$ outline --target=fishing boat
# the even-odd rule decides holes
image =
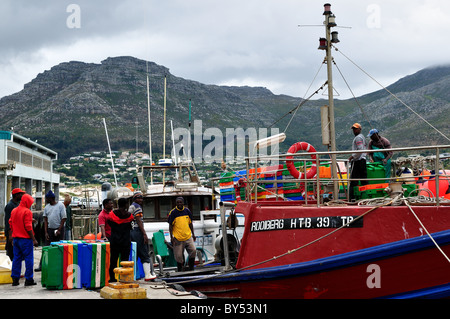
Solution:
[[[158,247],[165,247],[165,243],[170,243],[169,225],[167,221],[169,212],[176,206],[177,197],[183,197],[185,204],[193,214],[193,226],[196,239],[195,243],[197,250],[196,264],[200,265],[212,263],[223,258],[223,242],[222,238],[224,233],[229,234],[230,240],[239,241],[243,232],[237,232],[235,228],[222,232],[220,216],[216,191],[211,187],[202,185],[193,160],[183,150],[184,156],[178,156],[175,151],[175,146],[172,126],[172,135],[173,151],[170,158],[166,157],[166,94],[167,80],[164,76],[164,112],[163,153],[157,164],[146,165],[140,166],[137,174],[132,180],[129,187],[118,187],[116,182],[115,188],[109,183],[102,184],[102,199],[108,198],[115,199],[122,197],[128,198],[131,204],[133,195],[137,190],[143,194],[143,224],[149,241],[150,251],[154,261],[169,268],[176,266],[171,249],[164,249],[164,252],[158,251]],[[152,159],[151,120],[148,69],[147,70],[147,92],[148,102],[150,159]],[[104,124],[110,152],[111,152],[105,119]],[[191,104],[189,100],[189,124],[191,116]],[[239,216],[241,226],[243,224],[243,215]],[[237,224],[238,217],[231,216],[226,219],[235,218]],[[114,163],[112,163],[114,172]]]
[[[317,152],[313,146],[305,142],[295,143],[286,154],[277,155],[278,165],[258,167],[259,161],[276,156],[256,156],[247,158],[246,169],[238,172],[242,177],[232,184],[235,189],[234,196],[220,202],[221,212],[230,209],[245,216],[245,226],[237,260],[231,262],[226,251],[224,266],[209,273],[193,272],[184,275],[162,272],[159,277],[165,282],[179,284],[189,291],[197,290],[211,298],[288,299],[395,298],[437,298],[450,296],[450,201],[445,197],[449,187],[449,177],[440,165],[440,153],[450,148],[450,145],[423,146],[408,148],[393,148],[392,152],[409,151],[419,153],[428,150],[435,154],[426,160],[435,171],[425,176],[395,176],[385,179],[384,170],[376,164],[368,164],[368,185],[354,187],[358,201],[349,201],[347,191],[351,181],[347,158],[353,151],[336,151],[334,131],[334,115],[331,48],[338,42],[336,33],[330,31],[337,25],[329,3],[324,5],[326,37],[320,39],[320,49],[325,50],[328,78],[328,107],[330,152]],[[421,177],[428,178],[428,189],[418,182]],[[401,169],[407,161],[393,163]],[[374,150],[364,150],[368,154]]]

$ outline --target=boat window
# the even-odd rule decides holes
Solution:
[[[160,218],[162,219],[166,219],[169,213],[173,207],[172,206],[172,202],[170,197],[161,197],[159,198],[160,206]]]
[[[202,210],[209,210],[213,209],[212,204],[212,200],[211,196],[203,196],[203,201]]]
[[[144,218],[154,218],[156,217],[155,204],[155,199],[153,198],[149,198],[145,200],[144,199],[143,208]]]
[[[194,219],[195,218],[200,217],[200,210],[202,209],[201,204],[200,197],[198,196],[192,196],[190,199],[190,207],[192,207],[192,211]]]

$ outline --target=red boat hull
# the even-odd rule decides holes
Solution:
[[[245,229],[236,269],[253,266],[257,268],[277,266],[302,262],[327,257],[416,237],[426,234],[425,230],[414,216],[407,206],[386,206],[377,208],[365,206],[351,206],[321,207],[301,205],[297,202],[279,202],[274,201],[258,203],[237,203],[236,212],[245,214]],[[433,233],[450,229],[450,206],[416,206],[412,209],[429,232]],[[317,242],[314,241],[328,234],[339,226],[332,227],[331,222],[325,223],[325,218],[345,221],[366,214],[359,222],[358,227],[346,227]],[[283,254],[299,247],[303,247],[298,251],[270,261],[260,264],[261,262]],[[277,221],[283,220],[284,228],[280,230],[274,229],[281,224]],[[297,229],[286,224],[295,222]],[[260,232],[261,224],[266,230]]]
[[[408,297],[412,292],[425,290],[417,296],[429,296],[435,289],[440,296],[450,296],[450,264],[444,255],[439,251],[426,233],[425,228],[435,237],[440,239],[438,243],[446,255],[450,256],[450,206],[412,206],[414,213],[406,206],[388,206],[376,208],[365,206],[325,207],[305,206],[297,202],[267,202],[258,203],[237,203],[236,212],[245,214],[245,229],[235,273],[221,276],[200,276],[184,284],[183,280],[188,278],[167,279],[170,281],[178,281],[189,290],[198,290],[211,297],[257,299],[324,298],[328,299],[343,298],[369,298]],[[350,226],[340,227],[357,216],[364,216]]]
[[[381,250],[377,247],[360,252],[322,259],[317,261],[245,271],[222,276],[206,276],[179,278],[175,280],[188,290],[197,290],[205,294],[209,297],[224,298],[267,299],[344,299],[387,298],[434,297],[429,290],[433,289],[438,290],[439,297],[450,297],[450,264],[429,239],[424,237],[419,240],[407,240],[393,244],[383,245]],[[445,240],[439,243],[446,254],[450,254],[450,232],[444,232]],[[421,241],[427,241],[427,248],[423,248]],[[425,289],[424,293],[412,294]],[[420,246],[419,250],[415,250],[416,246]],[[185,279],[190,281],[183,283]]]

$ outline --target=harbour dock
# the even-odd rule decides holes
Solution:
[[[103,299],[100,294],[100,289],[85,289],[87,288],[64,290],[51,290],[41,286],[41,276],[42,272],[34,272],[34,280],[37,284],[33,286],[24,287],[25,279],[21,277],[19,286],[13,286],[9,283],[4,284],[0,284],[0,299],[94,299]],[[174,299],[178,300],[189,299],[195,299],[199,300],[200,298],[190,293],[176,290],[156,282],[146,282],[143,279],[136,281],[141,287],[147,289],[147,299]],[[34,258],[35,270],[39,265],[42,251],[42,247],[36,247],[34,251]],[[1,256],[6,254],[5,250],[0,250]]]

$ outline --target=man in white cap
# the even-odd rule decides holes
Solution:
[[[349,162],[352,164],[350,178],[355,179],[361,178],[362,179],[367,179],[366,153],[353,153],[349,158]],[[359,123],[354,123],[351,128],[355,137],[352,144],[352,150],[366,150],[367,146],[366,141],[364,136],[361,132],[362,128]],[[354,187],[358,186],[359,181],[361,185],[367,185],[369,181],[365,180],[357,181],[359,180],[355,180],[350,182],[349,191],[349,197],[350,201],[355,199],[354,192]]]

